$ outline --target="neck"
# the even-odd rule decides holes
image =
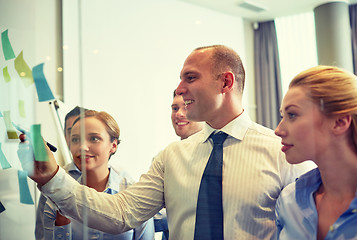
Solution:
[[[218,114],[214,119],[216,120],[214,121],[207,121],[207,124],[211,126],[212,128],[217,129],[221,129],[229,123],[240,116],[242,113],[243,115],[244,109],[242,108],[240,108],[232,112],[226,112],[221,115]],[[219,116],[221,117],[216,117]]]
[[[328,194],[329,195],[343,198],[348,196],[353,197],[356,195],[357,187],[357,155],[352,151],[348,151],[347,152],[345,148],[343,151],[336,151],[335,154],[331,153],[325,154],[324,159],[317,163],[319,168],[323,184],[321,188],[324,194]]]
[[[108,181],[109,175],[109,169],[107,168],[103,171],[87,171],[87,186],[95,189],[96,191],[101,192],[105,190]]]

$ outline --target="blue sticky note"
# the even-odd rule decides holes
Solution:
[[[8,30],[4,30],[6,31],[2,32],[1,36],[3,52],[5,60],[7,60],[15,58],[15,55],[12,47],[8,37]]]
[[[0,117],[3,117],[3,115],[1,111],[0,113]]]
[[[1,142],[0,144],[0,164],[2,168],[2,169],[6,169],[11,168],[11,166],[7,160],[1,148]]]
[[[55,99],[49,86],[43,72],[43,66],[44,64],[43,63],[33,67],[32,72],[36,88],[39,101],[40,102],[53,100]]]
[[[30,193],[28,184],[27,179],[27,173],[26,171],[18,170],[19,192],[20,190],[20,202],[25,204],[29,204],[33,205],[34,203],[32,199],[31,193]]]
[[[0,200],[0,213],[6,210],[4,206],[1,202]]]

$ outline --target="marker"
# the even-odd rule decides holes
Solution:
[[[12,121],[13,126],[19,131],[27,136],[31,137],[30,136],[30,132],[17,124],[16,124],[13,122]],[[57,148],[48,142],[46,142],[46,144],[52,152],[56,152],[57,150]]]

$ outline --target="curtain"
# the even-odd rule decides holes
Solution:
[[[357,4],[355,4],[349,6],[349,12],[350,18],[351,32],[352,50],[353,62],[354,74],[357,74]]]
[[[275,24],[279,51],[279,55],[283,94],[285,94],[288,88],[290,81],[300,72],[318,64],[317,55],[315,24],[314,11],[309,11],[309,12],[288,16],[280,17],[275,19]]]
[[[274,21],[260,22],[258,28],[254,30],[254,51],[255,73],[256,98],[257,110],[257,122],[269,128],[274,129],[276,128],[280,120],[280,113],[279,111],[282,98],[282,93],[280,71],[279,58],[276,33]]]

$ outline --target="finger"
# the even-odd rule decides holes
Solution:
[[[19,138],[21,142],[25,142],[26,140],[26,135],[24,134],[20,134]]]

